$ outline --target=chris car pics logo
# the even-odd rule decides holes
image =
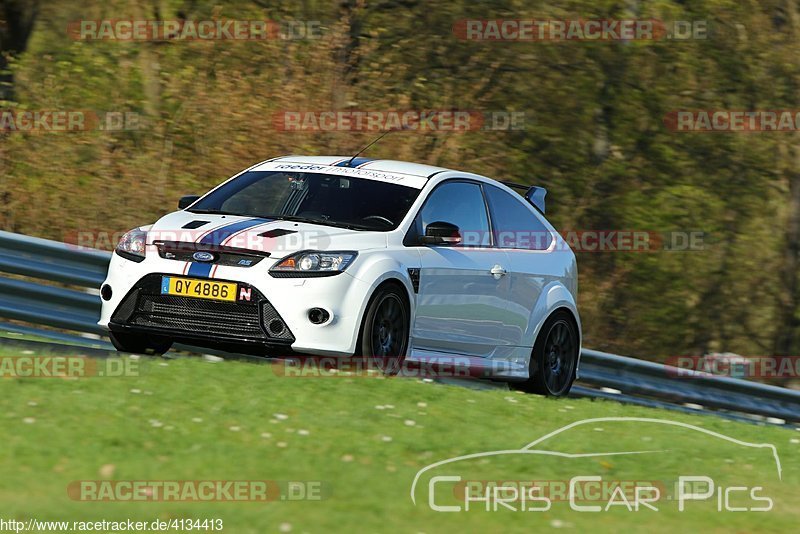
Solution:
[[[558,459],[602,458],[609,463],[612,458],[635,455],[652,456],[672,453],[667,449],[641,450],[622,450],[602,452],[564,452],[539,447],[544,442],[553,439],[569,430],[591,424],[606,423],[613,425],[619,423],[657,424],[697,432],[712,440],[748,449],[763,449],[774,458],[778,482],[782,480],[781,462],[775,446],[768,443],[750,443],[687,423],[663,419],[624,417],[604,417],[576,421],[537,439],[520,448],[480,452],[444,459],[424,467],[418,471],[412,483],[410,497],[415,505],[423,503],[436,512],[451,513],[477,511],[494,512],[544,512],[559,506],[567,506],[572,511],[580,513],[606,512],[617,510],[632,512],[657,512],[663,509],[675,509],[679,512],[700,508],[716,512],[767,512],[773,509],[774,502],[763,485],[749,485],[718,481],[707,472],[682,472],[663,480],[647,476],[645,480],[619,478],[618,474],[609,477],[607,472],[582,472],[576,467],[578,471],[558,480],[532,477],[516,481],[506,473],[498,473],[491,481],[465,477],[459,471],[466,471],[470,460],[478,462],[505,456],[523,456],[532,460],[546,459],[550,467]],[[530,473],[530,465],[524,471]],[[765,478],[773,476],[764,473]]]

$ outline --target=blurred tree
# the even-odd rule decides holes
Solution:
[[[779,266],[776,273],[779,281],[776,303],[776,326],[773,353],[779,356],[790,356],[798,354],[800,343],[798,336],[800,325],[800,282],[798,278],[800,267],[800,144],[796,138],[782,139],[776,145],[777,172],[781,187],[786,199],[784,218],[776,219],[775,228],[777,234],[781,236],[780,244],[782,248]],[[773,76],[780,81],[773,102],[779,107],[797,110],[800,103],[797,92],[800,87],[800,66],[796,60],[800,51],[800,7],[796,0],[785,0],[772,7],[770,26],[765,27],[771,31],[767,53],[773,63]]]
[[[71,230],[123,231],[172,210],[179,195],[203,191],[252,162],[284,153],[350,153],[375,138],[376,132],[289,133],[275,128],[274,118],[285,110],[462,109],[490,113],[524,112],[523,129],[456,132],[398,132],[371,148],[367,156],[426,162],[549,188],[548,218],[561,230],[650,230],[656,235],[695,231],[705,232],[704,248],[695,251],[579,252],[580,298],[587,346],[649,358],[717,351],[794,353],[798,352],[798,243],[800,236],[800,151],[794,134],[725,134],[675,133],[664,126],[665,114],[680,109],[779,109],[799,106],[797,0],[593,1],[502,0],[431,2],[408,0],[90,0],[78,3],[0,0],[5,26],[0,33],[4,53],[14,57],[15,97],[26,108],[131,111],[145,117],[139,130],[40,135],[10,134],[3,138],[0,189],[0,227],[62,240]],[[510,42],[461,40],[454,34],[454,23],[466,19],[652,19],[708,22],[709,39],[612,42]],[[320,35],[310,39],[275,39],[253,42],[120,42],[71,40],[64,30],[70,21],[85,19],[155,19],[230,19],[320,22]],[[9,6],[27,37],[17,52],[7,46]]]

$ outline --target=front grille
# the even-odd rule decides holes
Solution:
[[[155,327],[220,335],[264,339],[265,334],[261,327],[257,306],[248,306],[232,303],[165,295],[141,295],[132,324],[140,326]]]
[[[254,251],[232,247],[212,245],[204,245],[195,243],[181,242],[157,241],[156,245],[160,258],[185,262],[194,262],[193,253],[200,251],[210,252],[214,258],[210,263],[226,266],[241,267],[245,268],[254,266],[265,258],[270,256],[270,252],[260,251]]]
[[[169,331],[172,335],[190,337],[197,336],[237,340],[291,342],[295,339],[288,327],[272,305],[259,291],[245,283],[238,283],[239,288],[251,289],[251,302],[230,302],[160,294],[161,275],[148,275],[140,281],[123,300],[112,317],[113,323]]]

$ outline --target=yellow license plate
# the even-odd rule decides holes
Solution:
[[[161,294],[182,296],[236,302],[237,283],[232,283],[170,277],[162,277]]]

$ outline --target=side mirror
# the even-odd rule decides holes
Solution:
[[[427,225],[424,236],[420,237],[420,243],[426,245],[457,245],[462,242],[462,238],[459,227],[451,223],[440,221],[435,221]]]
[[[180,198],[178,205],[178,209],[184,209],[188,207],[199,199],[201,197],[198,195],[188,195]]]

